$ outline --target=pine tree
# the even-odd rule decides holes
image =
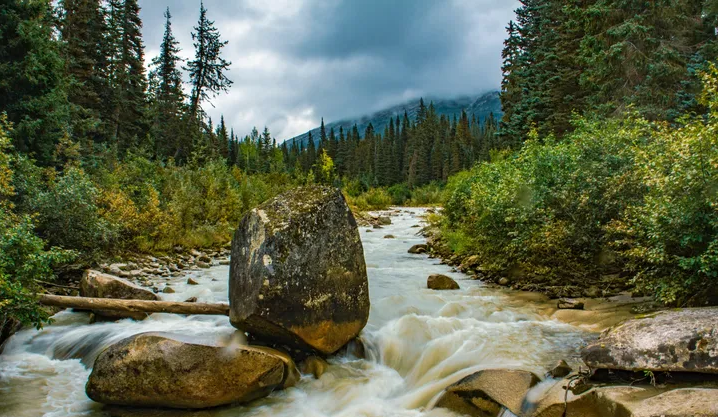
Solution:
[[[189,74],[192,90],[190,101],[190,117],[193,119],[202,113],[201,102],[208,101],[221,92],[227,92],[233,82],[224,74],[232,64],[221,57],[221,49],[229,43],[220,39],[220,33],[214,26],[214,22],[207,19],[207,11],[201,1],[199,21],[192,34],[192,39],[194,40],[195,56],[193,60],[189,61],[185,69]]]
[[[229,160],[229,153],[230,139],[225,122],[223,114],[222,116],[221,114],[220,123],[217,128],[216,135],[219,147],[219,155],[225,160]]]
[[[66,68],[66,72],[69,77],[68,90],[68,99],[72,106],[72,136],[83,141],[96,142],[106,141],[101,126],[101,122],[103,102],[102,97],[104,92],[108,87],[103,72],[106,61],[101,45],[105,42],[106,29],[104,12],[100,0],[62,0],[60,4],[62,12],[59,26],[64,48],[63,52]],[[89,151],[92,143],[87,143],[82,149]]]
[[[59,44],[54,37],[52,5],[50,0],[4,0],[0,5],[0,113],[7,112],[8,120],[14,124],[13,137],[15,149],[31,155],[42,165],[50,165],[54,163],[53,154],[56,144],[68,134],[70,111],[67,101],[67,81],[64,75],[64,65]]]
[[[174,36],[172,31],[170,11],[168,7],[164,14],[165,20],[165,29],[158,56],[152,60],[152,69],[150,78],[155,80],[156,85],[152,88],[153,106],[153,134],[158,155],[163,156],[173,156],[177,159],[183,159],[188,151],[190,145],[187,141],[189,135],[184,134],[184,127],[181,121],[184,110],[184,94],[182,90],[182,74],[179,67],[182,60],[179,56],[179,43]]]

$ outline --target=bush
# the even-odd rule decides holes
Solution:
[[[440,184],[432,183],[413,189],[411,193],[411,198],[407,204],[413,206],[424,206],[441,204],[443,200],[443,190]]]
[[[373,188],[355,198],[350,195],[346,195],[348,203],[360,211],[377,210],[383,210],[389,208],[392,204],[392,197],[384,188]]]
[[[391,197],[393,205],[403,205],[410,199],[412,194],[410,189],[405,183],[401,183],[392,186],[387,189],[387,191]]]

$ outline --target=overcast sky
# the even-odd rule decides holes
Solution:
[[[209,18],[215,22],[223,38],[230,42],[224,49],[224,57],[233,63],[227,76],[234,81],[231,91],[212,100],[216,108],[206,107],[215,121],[222,114],[238,135],[245,136],[254,125],[260,129],[267,125],[275,137],[281,140],[303,133],[318,125],[322,116],[327,122],[366,114],[420,96],[450,97],[483,92],[500,86],[501,51],[506,26],[519,2],[511,0],[205,0]],[[199,0],[140,0],[147,60],[157,55],[164,27],[163,9],[170,7],[174,32],[181,44],[183,57],[188,58],[194,55],[190,33],[198,18]]]

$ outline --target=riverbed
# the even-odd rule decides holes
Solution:
[[[117,322],[89,324],[89,313],[63,311],[54,316],[55,322],[39,331],[31,329],[21,331],[10,340],[0,358],[0,416],[14,417],[137,416],[237,417],[250,416],[364,416],[369,417],[452,416],[447,410],[430,407],[446,386],[477,370],[491,368],[511,368],[527,370],[542,375],[561,358],[575,364],[580,346],[596,336],[595,332],[560,321],[547,312],[545,303],[532,303],[508,290],[486,286],[425,255],[407,254],[408,247],[424,241],[415,226],[422,221],[423,209],[401,209],[399,213],[392,213],[392,224],[380,229],[360,228],[367,266],[371,304],[369,321],[362,334],[366,349],[366,358],[358,358],[349,353],[330,358],[328,371],[318,379],[306,376],[294,387],[250,404],[193,412],[176,411],[114,410],[93,402],[85,395],[84,388],[95,358],[106,346],[134,334],[150,331],[173,332],[196,338],[236,335],[227,317],[153,314],[144,321],[121,320]],[[159,287],[171,282],[175,294],[162,294],[163,299],[181,301],[194,296],[200,302],[227,302],[229,266],[217,266],[189,274],[199,285],[185,285],[188,276],[159,281]],[[453,291],[433,291],[426,288],[427,276],[436,273],[448,275],[458,282],[462,289]]]

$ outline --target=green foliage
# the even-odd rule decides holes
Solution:
[[[390,195],[392,200],[392,205],[403,205],[411,198],[412,194],[411,190],[409,188],[404,182],[400,184],[396,184],[388,188],[387,191]]]
[[[441,203],[443,199],[443,189],[441,185],[437,183],[431,183],[420,187],[418,187],[411,191],[411,196],[406,205],[413,206],[421,206],[436,205]]]
[[[375,210],[383,210],[389,208],[392,204],[392,197],[384,188],[373,188],[356,197],[347,196],[348,203],[360,211]]]
[[[0,120],[0,329],[4,328],[8,320],[16,320],[24,324],[39,326],[48,319],[47,312],[39,307],[35,299],[34,293],[37,288],[36,280],[51,280],[54,276],[52,267],[60,263],[71,261],[75,253],[54,248],[46,251],[44,241],[36,236],[31,217],[27,215],[17,215],[8,199],[14,195],[12,163],[14,158],[8,135],[10,128],[6,121],[6,115],[1,115]]]

